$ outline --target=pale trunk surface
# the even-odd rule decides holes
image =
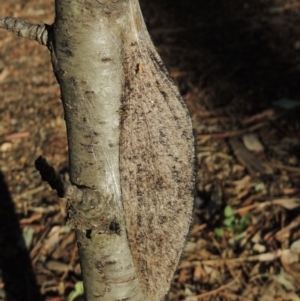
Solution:
[[[194,144],[191,121],[186,107],[154,48],[145,26],[137,0],[56,0],[56,15],[54,24],[47,29],[48,37],[41,35],[42,44],[47,44],[51,53],[54,72],[60,85],[68,136],[71,183],[81,190],[79,196],[68,201],[69,222],[76,230],[86,297],[87,301],[110,301],[114,300],[157,301],[164,299],[181,255],[190,224],[193,201],[194,177]],[[31,38],[33,34],[17,34]]]

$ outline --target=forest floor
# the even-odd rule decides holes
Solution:
[[[189,107],[193,119],[196,139],[198,184],[193,225],[186,248],[168,296],[169,301],[226,300],[251,301],[300,301],[300,78],[300,1],[285,0],[213,0],[209,1],[183,0],[143,0],[142,9],[153,41],[176,82]],[[1,29],[0,34],[0,278],[0,300],[4,300],[5,290],[9,300],[35,300],[64,301],[80,279],[80,268],[74,234],[65,224],[66,218],[65,203],[43,182],[34,167],[34,161],[41,154],[67,178],[68,171],[67,141],[58,85],[53,74],[47,49],[34,42],[18,38]],[[33,23],[52,23],[54,16],[54,0],[1,0],[0,15],[24,18]]]

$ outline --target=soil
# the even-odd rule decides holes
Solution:
[[[193,118],[196,140],[198,181],[193,223],[185,251],[173,281],[167,300],[214,300],[267,301],[300,300],[300,216],[300,83],[300,1],[284,0],[218,0],[205,1],[187,0],[142,1],[141,5],[151,37],[188,105]],[[68,178],[68,151],[63,112],[58,85],[53,74],[48,50],[35,42],[21,39],[1,29],[0,34],[0,253],[0,300],[41,300],[54,301],[67,300],[74,287],[81,279],[80,269],[74,233],[66,225],[65,200],[57,197],[40,177],[34,166],[34,160],[42,154],[64,177]],[[54,2],[49,0],[1,0],[0,15],[27,19],[33,23],[52,23],[54,18]]]

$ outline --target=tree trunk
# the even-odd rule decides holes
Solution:
[[[70,177],[72,184],[62,182],[59,176],[48,180],[61,196],[68,197],[69,224],[76,229],[86,301],[136,300],[158,301],[164,299],[181,255],[190,224],[193,201],[194,177],[194,145],[191,122],[187,108],[155,50],[145,26],[137,0],[55,0],[56,16],[53,26],[31,25],[23,21],[6,18],[0,19],[0,27],[13,31],[22,36],[37,40],[49,48],[55,75],[60,85],[62,102],[64,107],[69,149]],[[43,162],[38,165],[43,176]]]

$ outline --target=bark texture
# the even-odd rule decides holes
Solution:
[[[23,36],[36,40],[49,48],[55,74],[60,85],[68,136],[71,183],[64,183],[43,158],[36,161],[42,175],[62,195],[68,198],[69,223],[76,231],[87,301],[131,300],[136,301],[159,301],[164,299],[181,255],[190,225],[194,196],[194,144],[191,120],[185,104],[156,51],[147,32],[140,10],[138,0],[56,0],[56,16],[53,26],[32,25],[27,22],[6,18],[0,19],[0,26]]]
[[[120,186],[119,157],[120,121],[119,112],[121,105],[124,76],[122,63],[123,57],[123,48],[122,29],[126,21],[123,12],[126,7],[126,1],[96,1],[92,0],[64,1],[56,0],[56,15],[53,30],[50,34],[50,49],[54,71],[60,85],[62,100],[64,106],[69,148],[70,172],[70,181],[84,192],[81,198],[70,200],[68,207],[70,219],[68,223],[76,229],[77,239],[82,269],[86,297],[87,301],[102,300],[147,300],[141,289],[131,254],[126,233]]]

